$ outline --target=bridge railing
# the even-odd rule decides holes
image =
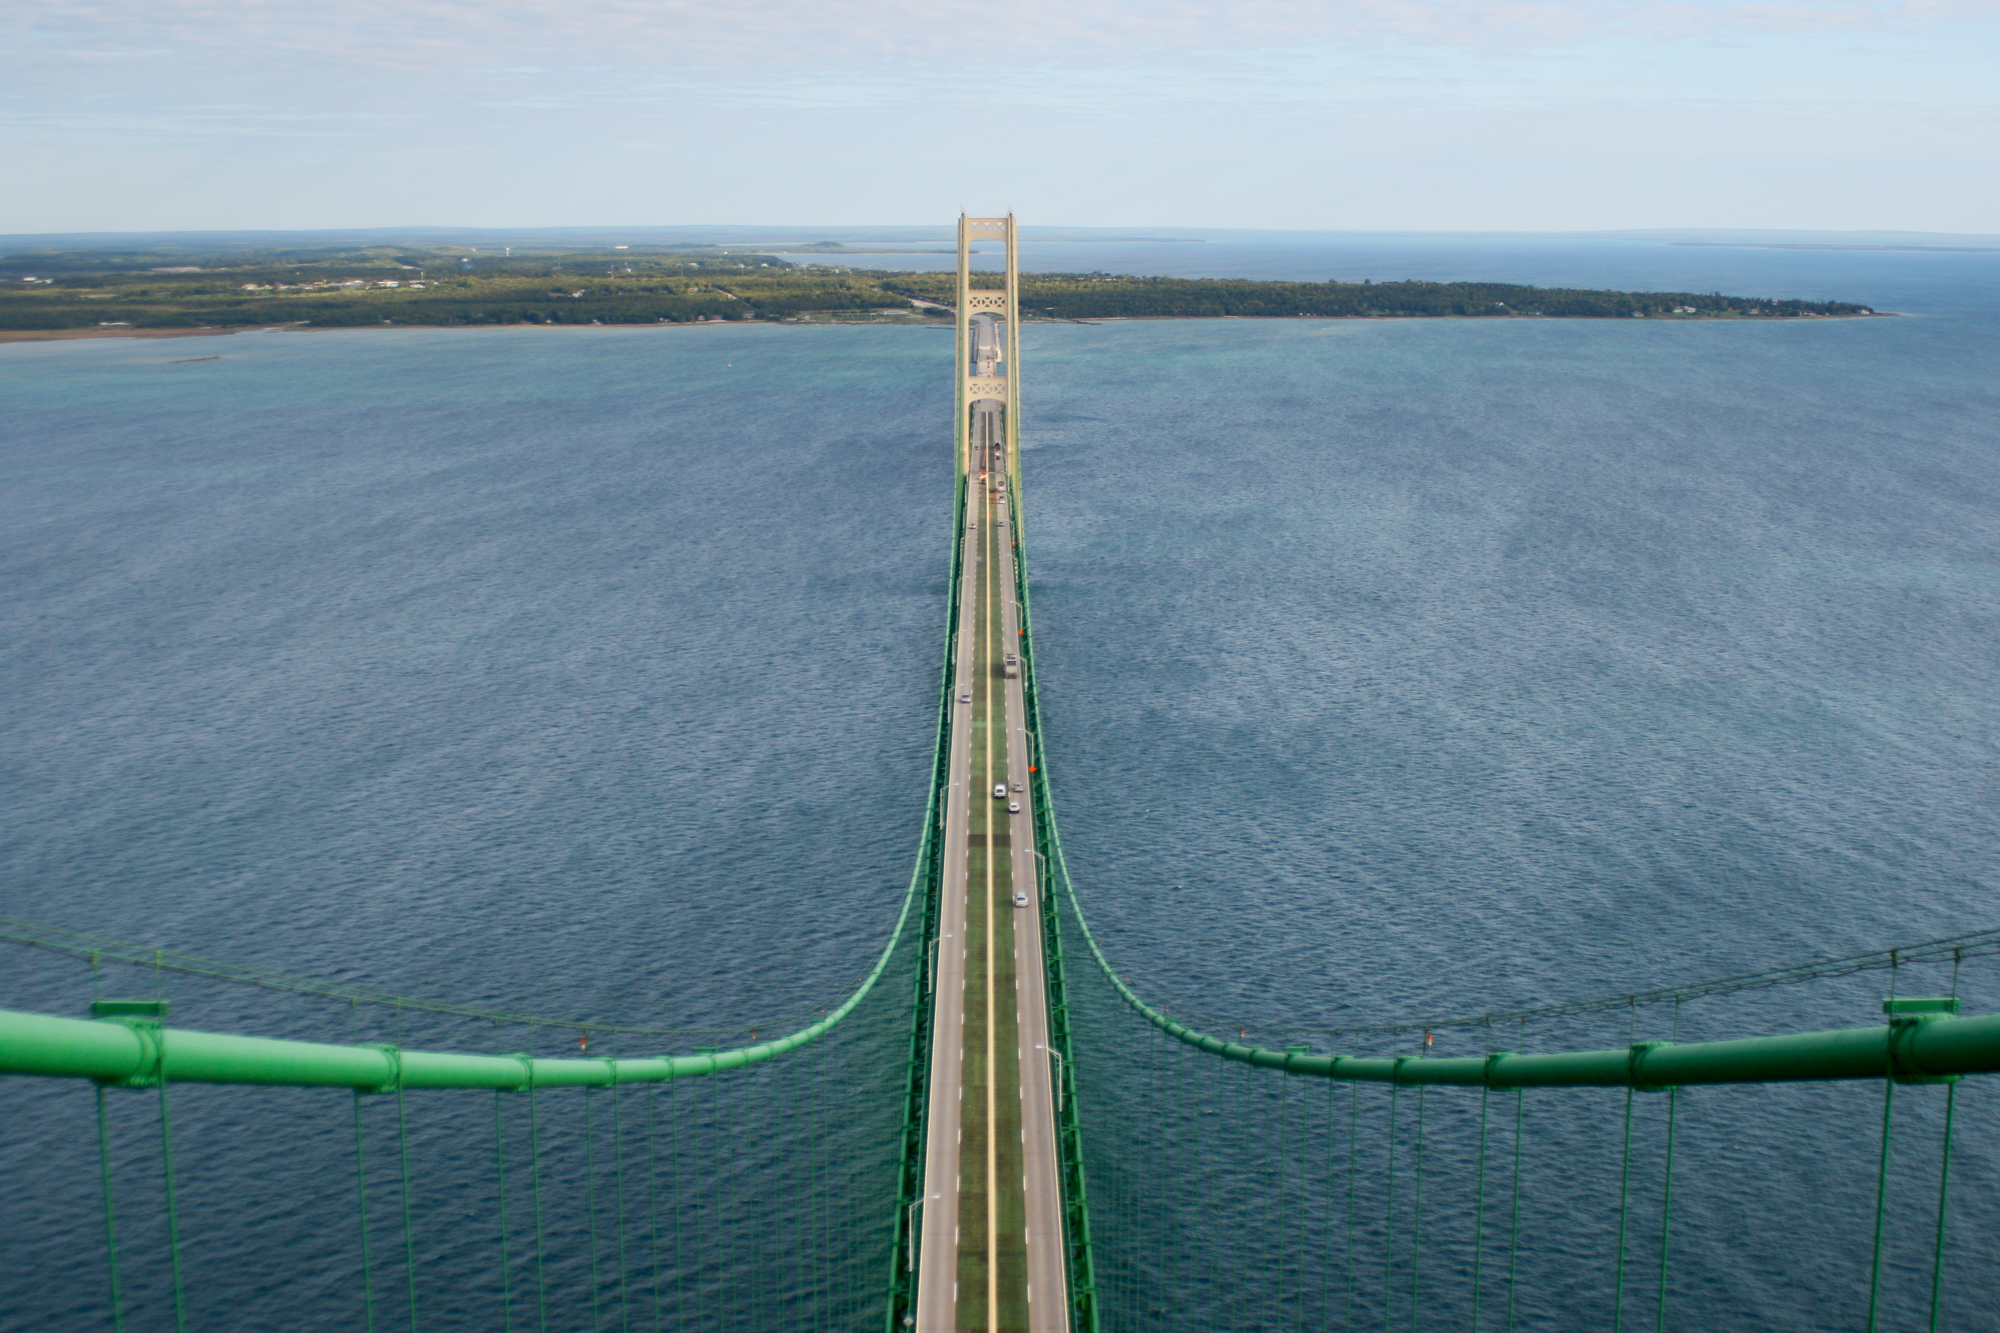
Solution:
[[[1018,484],[1009,500],[1020,636],[1019,661],[1030,750],[1030,783],[1034,800],[1036,871],[1040,902],[1049,1036],[1057,1091],[1056,1117],[1072,1327],[1080,1333],[1095,1333],[1104,1326],[1092,1241],[1091,1204],[1082,1121],[1083,1105],[1078,1093],[1079,1073],[1072,1021],[1069,978],[1063,946],[1060,907],[1049,868],[1060,856],[1060,841],[1040,737],[1043,730],[1034,657],[1031,606],[1021,499]]]
[[[921,923],[915,942],[915,965],[912,970],[907,1064],[904,1077],[896,1195],[893,1208],[885,1328],[898,1333],[913,1316],[916,1293],[916,1252],[922,1224],[916,1210],[925,1193],[923,1175],[926,1152],[937,950],[939,943],[946,805],[955,710],[951,696],[954,688],[962,598],[964,546],[961,538],[967,517],[967,479],[961,474],[957,478],[946,607],[946,632],[942,664],[931,785],[916,881],[920,883]]]

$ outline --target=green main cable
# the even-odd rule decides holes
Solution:
[[[1177,1022],[1137,994],[1109,962],[1081,907],[1052,812],[1048,822],[1055,866],[1089,951],[1120,997],[1148,1021],[1190,1047],[1230,1060],[1312,1076],[1394,1083],[1521,1088],[1531,1086],[1597,1086],[1657,1089],[1682,1085],[1881,1078],[1897,1031],[1892,1025],[1691,1044],[1637,1043],[1619,1049],[1528,1055],[1509,1053],[1479,1057],[1362,1057],[1298,1054],[1212,1037]],[[2000,1072],[2000,1013],[1967,1018],[1939,1017],[1920,1023],[1895,1052],[1900,1070],[1929,1076]],[[1045,771],[1045,750],[1038,730],[1033,751]],[[1046,801],[1046,771],[1038,773]]]
[[[1058,868],[1086,943],[1113,988],[1148,1021],[1189,1046],[1224,1059],[1311,1076],[1417,1085],[1429,1084],[1501,1088],[1577,1086],[1660,1088],[1678,1085],[1881,1079],[1894,1041],[1898,1071],[1926,1076],[2000,1072],[2000,1013],[1963,1018],[1938,1015],[1920,1023],[1904,1038],[1890,1025],[1691,1044],[1639,1043],[1620,1049],[1531,1054],[1504,1053],[1481,1057],[1364,1057],[1291,1053],[1208,1036],[1175,1021],[1140,997],[1111,966],[1081,910],[1058,837],[1050,827]]]
[[[614,1083],[655,1082],[720,1073],[761,1063],[803,1048],[843,1021],[872,991],[886,969],[906,928],[922,882],[925,865],[920,839],[919,854],[888,940],[858,987],[820,1019],[783,1037],[757,1044],[692,1055],[613,1060],[468,1055],[277,1040],[158,1028],[142,1033],[142,1024],[114,1019],[82,1019],[0,1010],[0,1074],[88,1078],[140,1087],[151,1080],[289,1086],[343,1087],[368,1092],[389,1092],[414,1087],[520,1090],[537,1086],[607,1086]],[[933,781],[925,812],[924,835],[938,816],[938,786]]]

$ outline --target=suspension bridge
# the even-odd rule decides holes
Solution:
[[[1954,1137],[1966,1115],[1963,1078],[2000,1072],[2000,1014],[1963,1013],[1962,987],[2000,947],[2000,930],[1533,1010],[1253,1034],[1174,1014],[1130,982],[1092,932],[1057,830],[1039,703],[1022,500],[1017,229],[1013,218],[960,218],[955,367],[955,522],[932,760],[913,873],[885,914],[883,945],[850,993],[780,1036],[689,1048],[685,1032],[493,1010],[231,964],[28,921],[0,919],[0,940],[80,960],[95,981],[89,1016],[0,1010],[0,1071],[47,1089],[78,1144],[68,1194],[9,1212],[0,1227],[73,1253],[81,1200],[93,1213],[89,1281],[64,1292],[65,1327],[644,1329],[1104,1330],[1975,1327],[1993,1318],[1988,1248],[2000,1195],[1985,1164],[1953,1193]],[[192,1030],[169,1023],[168,977],[276,992],[394,1019],[397,1040],[343,1042]],[[187,1162],[190,1132],[211,1161],[220,1126],[253,1141],[253,1098],[292,1089],[294,1205],[259,1224],[225,1225],[246,1208]],[[1880,1013],[1842,1028],[1748,1031],[1713,1005],[1846,976],[1876,987]],[[1763,1222],[1730,1188],[1756,1169],[1826,1181],[1810,1214]],[[1722,1281],[1718,1252],[1763,1254],[1783,1270],[1766,1291]],[[0,1327],[25,1327],[36,1273],[0,1272]],[[403,1036],[417,1022],[485,1039],[492,1050],[428,1050]],[[1595,1024],[1626,1026],[1613,1044],[1531,1043]],[[1757,1102],[1683,1104],[1693,1089],[1761,1089]],[[972,272],[973,241],[1002,242],[1004,274]],[[583,1047],[570,1058],[501,1049],[554,1035]],[[1731,1149],[1757,1125],[1780,1127],[1751,1158]],[[599,1047],[684,1044],[679,1054],[589,1054]],[[151,998],[104,993],[111,977],[143,978]],[[281,1251],[244,1282],[244,1256],[261,1243]]]

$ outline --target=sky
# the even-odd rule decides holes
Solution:
[[[686,224],[909,224],[1010,209],[1044,225],[1337,230],[1538,231],[1693,227],[2000,232],[2000,0],[1242,0],[1227,4],[1169,0],[732,0],[6,0],[0,13],[0,233],[416,226],[517,227]]]

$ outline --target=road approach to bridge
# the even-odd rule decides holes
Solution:
[[[998,292],[967,293],[962,258],[961,293],[960,317],[961,472],[966,485],[958,633],[952,696],[955,711],[946,812],[915,1324],[918,1333],[1067,1333],[1070,1320],[1044,967],[1025,701],[1018,662],[1023,627],[1016,595],[1014,521],[1008,475],[1016,470],[1010,387],[1014,366],[1012,221],[1005,220],[1010,276],[1003,303]]]

